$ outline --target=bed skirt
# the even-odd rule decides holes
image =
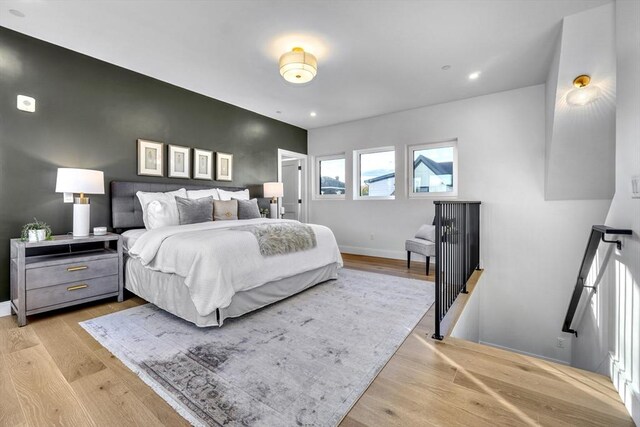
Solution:
[[[226,318],[238,317],[300,292],[308,288],[325,281],[337,278],[337,271],[340,266],[336,263],[276,281],[270,282],[252,289],[236,293],[228,307],[218,309],[214,312],[207,316],[201,316],[197,311],[190,297],[188,289],[184,284],[184,278],[175,274],[169,274],[147,269],[141,264],[139,260],[127,257],[125,264],[125,288],[147,301],[152,303],[166,311],[195,324],[200,327],[221,326]]]

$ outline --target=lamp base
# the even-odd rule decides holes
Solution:
[[[270,218],[273,219],[277,219],[278,217],[278,207],[277,203],[271,203],[270,206]]]
[[[89,236],[90,228],[90,204],[75,203],[73,210],[74,213],[73,218],[73,237],[84,237]]]

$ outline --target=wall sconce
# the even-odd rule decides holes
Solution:
[[[584,106],[596,100],[600,94],[600,89],[594,85],[589,86],[591,79],[589,75],[580,75],[574,79],[573,84],[575,88],[568,92],[566,96],[566,102],[572,106]]]

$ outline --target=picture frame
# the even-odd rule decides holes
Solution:
[[[213,178],[213,152],[211,151],[200,149],[194,149],[193,164],[193,179],[212,180]]]
[[[233,163],[233,154],[216,152],[216,181],[232,181]]]
[[[190,179],[191,161],[191,149],[187,147],[168,144],[168,177],[173,178],[183,178]]]
[[[137,139],[137,175],[156,176],[164,176],[164,159],[163,154],[164,144],[165,143],[141,139]]]

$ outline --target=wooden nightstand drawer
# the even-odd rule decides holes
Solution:
[[[115,275],[91,279],[35,289],[27,290],[27,311],[37,310],[42,308],[70,302],[105,294],[114,294],[119,292],[119,279],[116,271]]]
[[[118,274],[119,262],[117,255],[113,257],[93,260],[85,260],[79,259],[68,263],[64,263],[44,267],[32,268],[26,270],[26,287],[27,291],[64,283],[76,282],[97,277],[109,276]]]

